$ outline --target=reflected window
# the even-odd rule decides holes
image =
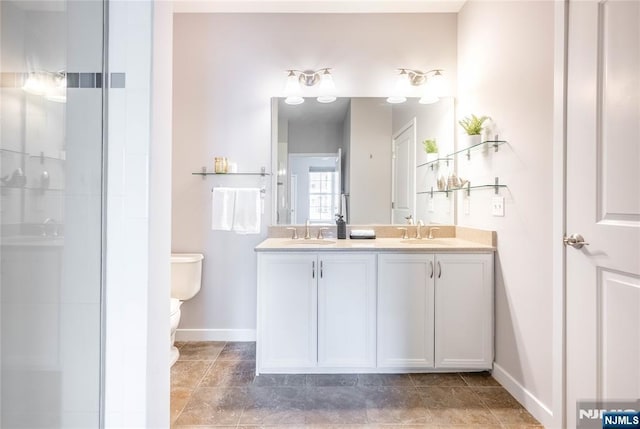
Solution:
[[[339,194],[339,180],[338,173],[332,168],[317,168],[311,167],[309,170],[309,220],[313,223],[323,223],[332,222],[336,213],[338,212]]]

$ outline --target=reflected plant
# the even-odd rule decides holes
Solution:
[[[426,153],[438,153],[438,147],[435,139],[427,139],[423,141],[424,148]]]

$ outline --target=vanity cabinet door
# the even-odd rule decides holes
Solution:
[[[377,346],[378,368],[412,369],[433,368],[434,364],[434,254],[378,254],[378,325]]]
[[[337,368],[374,368],[376,363],[376,258],[375,254],[353,253],[338,253],[320,253],[318,257],[319,263],[318,288],[318,366]]]
[[[438,254],[436,258],[435,301],[435,350],[436,368],[467,369],[491,369],[493,360],[493,272],[493,254]]]
[[[290,369],[315,367],[317,359],[317,278],[318,272],[317,255],[313,253],[285,253],[258,254],[258,369]]]

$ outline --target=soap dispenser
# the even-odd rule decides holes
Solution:
[[[342,214],[336,214],[337,236],[338,239],[346,239],[346,223]]]

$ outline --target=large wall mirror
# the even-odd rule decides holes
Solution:
[[[342,213],[349,224],[405,224],[408,217],[428,223],[454,223],[454,197],[430,192],[431,188],[437,189],[438,179],[446,179],[453,169],[453,162],[430,162],[423,141],[435,140],[441,157],[454,151],[454,101],[452,97],[446,97],[433,104],[419,104],[417,99],[409,99],[403,104],[388,104],[384,98],[339,98],[334,103],[323,104],[310,97],[298,105],[287,105],[281,97],[272,100],[274,193],[274,224],[304,224],[308,220],[313,224],[335,224],[335,213]]]

